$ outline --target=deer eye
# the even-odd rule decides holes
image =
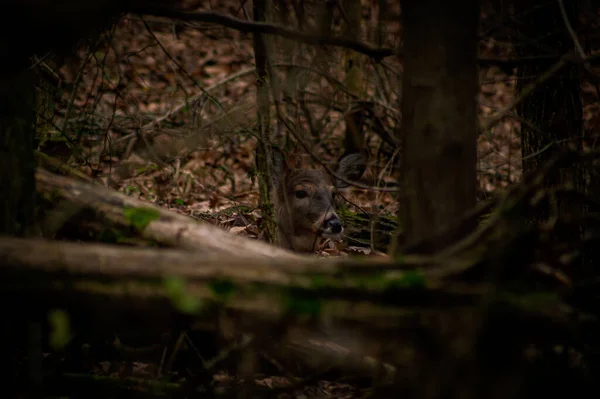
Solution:
[[[296,198],[301,199],[305,198],[309,195],[308,194],[305,190],[297,190],[295,193]]]

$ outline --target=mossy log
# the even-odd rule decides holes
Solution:
[[[53,201],[66,201],[72,204],[73,211],[90,209],[112,223],[132,229],[145,239],[168,246],[184,248],[198,252],[211,253],[215,252],[235,255],[243,257],[260,257],[284,259],[296,259],[299,255],[263,242],[231,234],[215,226],[195,220],[144,201],[136,199],[102,186],[64,176],[55,175],[43,169],[38,169],[36,174],[37,190]]]

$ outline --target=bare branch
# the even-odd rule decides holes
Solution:
[[[385,48],[375,47],[369,44],[365,43],[338,37],[330,37],[318,35],[314,35],[283,27],[275,24],[267,23],[250,22],[212,11],[184,12],[170,8],[164,7],[139,6],[133,8],[132,12],[159,17],[164,17],[189,22],[197,22],[212,23],[235,29],[239,31],[247,33],[276,35],[308,44],[319,45],[325,45],[348,48],[378,60],[398,54],[396,50],[389,48]]]

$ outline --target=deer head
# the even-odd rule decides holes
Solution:
[[[309,252],[314,251],[319,243],[325,238],[339,239],[343,231],[342,223],[335,210],[335,198],[337,190],[350,186],[346,181],[354,181],[359,179],[365,171],[368,157],[367,153],[348,153],[339,158],[337,165],[333,172],[343,179],[331,176],[325,170],[301,169],[292,167],[279,149],[274,148],[272,153],[274,168],[274,182],[276,193],[274,200],[275,211],[278,218],[280,244],[286,248],[301,252]]]

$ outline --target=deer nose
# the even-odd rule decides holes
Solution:
[[[342,230],[342,223],[338,218],[334,218],[329,220],[328,219],[326,226],[329,229],[331,229],[331,233],[336,234],[340,233]]]

